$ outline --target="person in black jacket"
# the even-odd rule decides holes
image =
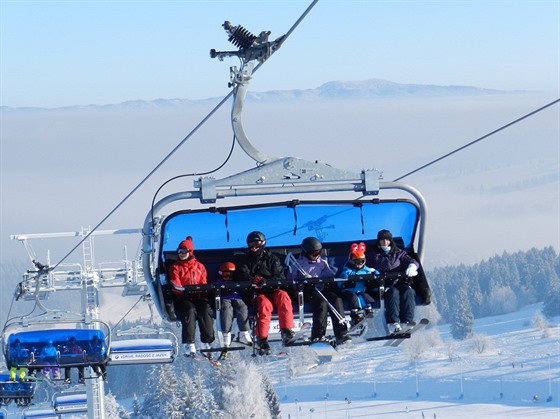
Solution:
[[[255,301],[257,318],[255,332],[256,341],[255,346],[261,354],[270,354],[270,346],[268,342],[268,336],[273,308],[277,309],[283,343],[287,343],[294,335],[294,324],[291,298],[287,292],[279,287],[272,289],[265,287],[267,279],[285,279],[284,269],[279,258],[269,252],[266,248],[266,237],[261,231],[252,231],[247,237],[248,251],[238,263],[237,279],[241,281],[252,281],[254,285]]]

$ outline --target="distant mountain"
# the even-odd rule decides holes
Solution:
[[[283,91],[272,91],[261,93],[248,93],[248,99],[270,101],[292,99],[314,100],[323,99],[373,99],[399,97],[430,97],[449,96],[482,95],[511,93],[504,91],[467,86],[446,86],[411,84],[403,84],[377,79],[371,79],[363,81],[334,81],[326,83],[314,89]]]
[[[247,92],[247,101],[278,102],[294,100],[312,101],[323,100],[369,100],[402,97],[439,97],[489,95],[515,93],[511,91],[488,89],[469,86],[447,86],[412,84],[403,84],[377,79],[372,79],[363,81],[334,81],[326,83],[316,88],[301,90],[276,90],[264,92]],[[150,101],[140,100],[133,100],[115,104],[98,105],[70,106],[55,108],[25,107],[18,107],[0,106],[0,112],[60,110],[97,110],[130,109],[168,108],[194,105],[202,105],[208,103],[215,103],[216,98],[197,100],[175,98],[173,99],[158,99]]]

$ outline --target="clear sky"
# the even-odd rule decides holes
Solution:
[[[242,25],[255,34],[269,29],[273,40],[285,33],[311,2],[306,0],[214,1],[177,0],[173,1],[100,1],[0,0],[0,35],[1,105],[54,107],[76,105],[120,103],[127,100],[169,98],[198,99],[225,95],[228,91],[229,67],[238,63],[234,58],[221,62],[209,57],[209,49],[233,50],[221,25],[226,20]],[[464,85],[511,90],[535,90],[552,92],[557,95],[560,89],[560,0],[496,1],[376,1],[320,0],[316,6],[280,50],[258,73],[250,86],[253,91],[312,88],[333,80],[349,81],[379,78],[397,82],[446,85]]]

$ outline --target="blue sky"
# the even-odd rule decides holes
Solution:
[[[180,1],[52,1],[0,0],[1,104],[7,106],[54,106],[118,103],[127,100],[169,98],[197,99],[224,95],[228,93],[229,67],[238,63],[234,58],[221,62],[209,57],[209,49],[233,50],[221,25],[226,20],[242,25],[255,34],[263,30],[271,30],[271,40],[284,34],[307,7],[311,1]],[[307,17],[280,50],[256,75],[251,87],[254,91],[313,88],[332,80],[360,80],[379,78],[402,83],[469,85],[488,88],[549,91],[557,97],[559,89],[560,1],[364,1],[320,0]]]

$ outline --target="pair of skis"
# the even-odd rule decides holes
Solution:
[[[400,345],[406,339],[410,338],[412,334],[423,328],[429,324],[429,320],[424,318],[417,323],[410,324],[398,332],[390,334],[386,336],[380,336],[367,338],[366,341],[374,341],[385,340],[386,342],[383,346],[389,346],[396,347]]]

